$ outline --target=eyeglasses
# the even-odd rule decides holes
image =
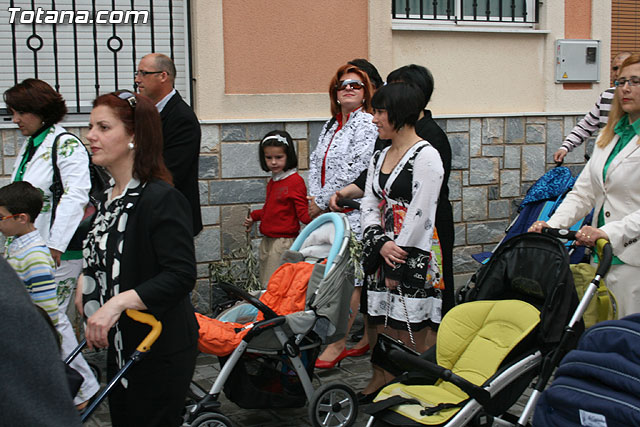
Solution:
[[[163,73],[165,71],[149,71],[139,70],[134,72],[134,76],[136,77],[139,75],[141,75],[143,77],[147,76],[147,75]]]
[[[137,104],[137,100],[134,94],[128,91],[123,91],[119,92],[115,92],[112,94],[123,100],[127,101],[132,109],[135,109]]]
[[[364,86],[362,82],[358,80],[349,79],[347,80],[343,80],[339,82],[336,86],[336,87],[338,91],[347,89],[348,85],[349,86],[354,90],[358,90],[364,88]]]
[[[4,220],[12,218],[17,216],[21,214],[11,214],[13,215],[9,215],[1,217],[0,216],[0,221],[4,221]]]
[[[640,85],[640,77],[634,76],[633,76],[628,79],[623,78],[617,79],[614,83],[614,84],[616,88],[620,87],[624,87],[627,83],[631,86],[636,86]]]

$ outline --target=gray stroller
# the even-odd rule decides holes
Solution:
[[[349,257],[350,227],[344,214],[328,213],[317,218],[304,228],[289,250],[282,256],[282,263],[312,263],[303,309],[286,315],[278,315],[277,308],[266,306],[264,295],[259,299],[231,285],[220,284],[225,291],[247,301],[232,308],[217,320],[211,319],[206,321],[223,322],[246,320],[248,308],[254,320],[259,311],[265,320],[247,322],[241,329],[246,333],[234,350],[226,356],[218,355],[221,367],[220,372],[210,390],[206,392],[193,383],[191,391],[194,402],[186,407],[184,427],[221,426],[232,426],[231,421],[220,412],[219,396],[223,391],[229,400],[241,407],[250,409],[303,407],[308,401],[308,412],[313,426],[350,426],[355,422],[357,415],[357,400],[351,388],[341,382],[327,383],[315,390],[312,381],[314,365],[322,343],[331,342],[344,336],[349,314],[349,302],[353,288],[353,270]],[[265,293],[271,292],[275,272]]]

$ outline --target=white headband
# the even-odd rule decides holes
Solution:
[[[265,138],[261,141],[261,144],[264,144],[267,140],[274,139],[280,142],[281,142],[287,146],[289,146],[289,144],[286,138],[280,135],[272,135]]]

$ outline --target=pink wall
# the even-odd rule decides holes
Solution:
[[[368,0],[328,0],[318,1],[296,0],[223,0],[224,65],[225,69],[225,94],[291,93],[310,93],[327,92],[330,79],[339,66],[354,58],[368,56]]]

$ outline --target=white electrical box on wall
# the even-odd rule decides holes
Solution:
[[[556,83],[573,82],[599,82],[600,78],[600,40],[560,39],[556,41],[556,56],[555,79]]]

